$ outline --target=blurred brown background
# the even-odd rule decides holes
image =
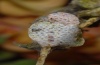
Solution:
[[[35,19],[40,16],[43,15],[50,13],[50,12],[65,6],[67,6],[67,5],[69,1],[67,0],[0,0],[0,65],[35,65],[36,61],[38,57],[38,55],[37,51],[33,50],[29,50],[15,46],[13,43],[14,42],[22,43],[23,44],[27,44],[32,42],[32,41],[28,36],[28,28],[34,20]],[[83,35],[86,40],[86,42],[83,46],[75,48],[73,48],[66,50],[52,51],[52,53],[50,53],[46,61],[46,65],[100,65],[100,25],[97,24],[99,23],[96,23],[92,25],[92,27],[85,28],[86,31],[83,32]],[[98,22],[100,22],[99,20]]]

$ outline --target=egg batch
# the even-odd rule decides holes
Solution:
[[[29,31],[29,36],[32,40],[37,42],[41,47],[44,47],[50,45],[51,47],[60,46],[68,48],[66,47],[72,47],[79,46],[83,45],[84,41],[83,37],[82,39],[82,34],[81,30],[78,26],[80,22],[79,21],[78,17],[77,17],[74,15],[69,13],[61,12],[55,12],[57,13],[52,13],[45,16],[41,17],[34,21],[34,23],[30,26]]]

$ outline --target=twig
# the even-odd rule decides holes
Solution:
[[[94,17],[92,16],[100,16],[100,7],[97,8],[89,10],[83,10],[76,13],[78,17],[90,16]]]
[[[92,24],[100,19],[99,17],[93,17],[95,18],[91,18],[85,21],[87,22],[84,23],[82,23],[78,26],[81,28],[87,27],[88,26]]]
[[[40,56],[38,60],[36,65],[44,65],[45,60],[51,49],[51,47],[49,46],[45,46],[47,47],[44,47],[41,49]]]

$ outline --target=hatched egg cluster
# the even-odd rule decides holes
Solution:
[[[40,18],[35,21],[37,22],[35,22],[30,26],[29,31],[29,36],[33,41],[37,41],[42,47],[50,45],[51,47],[60,46],[68,46],[72,47],[73,46],[77,46],[75,43],[77,40],[78,42],[77,36],[80,32],[81,35],[81,32],[79,28],[78,27],[79,22],[78,18],[74,15],[68,13],[58,12],[57,13],[53,13],[48,15],[44,17],[40,17]],[[78,46],[79,46],[83,44],[78,44]],[[80,37],[79,41],[81,39]]]

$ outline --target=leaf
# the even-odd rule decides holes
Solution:
[[[0,35],[0,44],[4,43],[6,40],[6,38],[5,37],[1,37]]]
[[[34,60],[20,60],[16,61],[7,63],[0,64],[1,65],[35,65],[36,63],[36,61]]]
[[[2,34],[1,36],[0,34],[0,44],[4,43],[10,36],[6,34]]]
[[[14,54],[9,52],[4,52],[0,51],[0,61],[12,58],[13,56],[14,58]]]

